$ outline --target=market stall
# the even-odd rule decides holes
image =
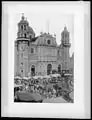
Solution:
[[[17,97],[19,102],[42,102],[43,100],[42,96],[40,94],[36,93],[31,93],[23,91],[22,92],[18,92],[17,96],[19,97]]]

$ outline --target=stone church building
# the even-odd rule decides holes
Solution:
[[[69,63],[70,59],[69,50],[70,46],[71,46],[69,42],[69,33],[66,27],[64,27],[64,29],[61,34],[61,44],[59,45],[57,45],[56,38],[57,37],[53,36],[49,33],[42,33],[38,36],[36,37],[35,33],[32,27],[30,27],[28,21],[24,19],[26,18],[23,16],[22,15],[20,22],[18,23],[18,27],[17,38],[15,41],[14,46],[15,44],[15,56],[14,60],[15,65],[14,70],[15,68],[15,73],[14,71],[15,76],[19,76],[24,77],[36,75],[48,75],[54,71],[55,70],[59,72],[59,71],[64,70],[68,70],[69,68]]]

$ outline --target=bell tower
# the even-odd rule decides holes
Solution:
[[[70,56],[69,53],[69,49],[71,45],[69,41],[69,33],[65,25],[63,32],[61,34],[61,38],[62,52],[62,58],[63,62],[62,67],[63,70],[68,70],[69,68],[69,62],[70,58],[69,60]]]
[[[35,36],[35,33],[33,29],[31,28],[33,27],[30,27],[28,22],[24,15],[25,14],[22,14],[21,19],[18,24],[18,27],[17,38],[15,42],[15,67],[16,65],[15,70],[15,75],[17,75],[23,77],[27,77],[28,75],[29,57],[28,59],[29,55],[29,46],[31,42],[32,38],[36,37]]]
[[[16,39],[17,49],[17,58],[16,56],[17,60],[17,74],[22,77],[26,77],[28,73],[28,56],[29,42],[30,40],[28,30],[29,24],[27,20],[26,21],[23,13],[20,21],[18,24],[17,41]]]
[[[25,38],[25,39],[29,38],[28,29],[29,24],[27,20],[26,21],[23,13],[20,21],[18,24],[18,27],[17,38]]]

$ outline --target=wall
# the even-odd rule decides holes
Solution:
[[[53,69],[58,70],[58,65],[61,65],[61,69],[66,69],[68,68],[69,58],[69,48],[64,48],[55,46],[47,45],[41,45],[37,44],[38,42],[36,41],[40,39],[39,38],[34,42],[29,44],[29,47],[27,43],[23,44],[21,42],[20,45],[21,46],[24,44],[25,48],[25,50],[23,51],[20,50],[18,53],[19,55],[18,54],[16,58],[18,62],[18,65],[16,62],[17,66],[17,69],[15,66],[16,72],[17,70],[20,75],[21,73],[20,65],[22,61],[24,65],[23,67],[23,71],[24,71],[22,76],[28,76],[28,73],[31,72],[31,68],[33,64],[35,67],[35,71],[36,75],[47,75],[47,65],[50,64],[52,65],[52,71]],[[34,53],[31,53],[31,48],[34,48]],[[23,59],[21,56],[22,52],[23,54]],[[59,55],[57,51],[59,50]]]

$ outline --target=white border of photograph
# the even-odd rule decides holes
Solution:
[[[91,117],[89,115],[89,108],[87,109],[88,111],[88,113],[85,113],[85,102],[84,83],[85,83],[84,79],[84,53],[85,55],[84,46],[84,14],[90,14],[89,13],[89,6],[90,6],[89,2],[85,2],[87,3],[81,1],[81,2],[35,2],[3,2],[2,5],[2,116],[15,117],[35,117],[54,118],[87,118]],[[20,11],[18,12],[22,13],[23,6],[26,6],[31,4],[36,4],[37,6],[42,5],[42,7],[46,6],[47,8],[51,6],[56,7],[54,8],[58,10],[60,9],[61,11],[61,14],[74,14],[74,103],[66,103],[68,104],[62,103],[18,103],[14,103],[14,98],[13,100],[14,92],[13,94],[14,84],[14,39],[13,35],[11,31],[11,26],[9,26],[9,11],[7,10],[11,10],[11,12],[13,12],[17,10],[17,6],[20,7]],[[87,42],[89,46],[89,39]],[[12,21],[11,25],[12,25],[14,21]],[[88,46],[87,50],[90,47]],[[87,78],[88,84],[89,82]],[[61,10],[60,7],[61,8],[63,9]],[[88,88],[90,87],[88,86],[87,86]]]

